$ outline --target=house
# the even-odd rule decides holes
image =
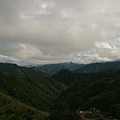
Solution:
[[[91,111],[77,111],[77,115],[89,114],[93,114],[92,113]]]

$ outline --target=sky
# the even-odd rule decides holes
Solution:
[[[79,63],[83,63],[102,62],[118,60],[120,59],[120,0],[0,0],[0,62],[5,62],[16,63],[19,65],[31,65],[53,63],[72,62]]]

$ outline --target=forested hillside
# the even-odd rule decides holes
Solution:
[[[63,69],[61,70],[57,73],[52,76],[53,78],[69,86],[70,85],[78,81],[81,83],[86,83],[84,82],[89,83],[90,83],[99,79],[104,78],[102,77],[107,77],[108,78],[113,76],[115,74],[111,74],[111,72],[106,72],[108,71],[102,72],[95,72],[81,73],[83,72],[79,73],[73,72],[67,69]]]
[[[70,113],[77,111],[84,110],[89,110],[93,108],[97,108],[98,109],[105,115],[111,115],[117,118],[120,118],[120,113],[119,115],[120,109],[120,71],[108,72],[90,73],[74,73],[67,70],[61,70],[61,71],[54,75],[53,77],[58,80],[68,85],[69,86],[66,92],[64,92],[56,99],[52,108],[54,110],[60,111],[58,112],[58,116],[63,113],[60,112],[63,111]]]
[[[20,66],[16,65],[18,64],[4,63],[0,63],[0,71],[1,71],[6,74],[14,75],[19,76],[24,76],[22,77],[26,76],[31,77],[35,76],[36,77],[38,75],[43,75],[47,74],[47,73],[38,69],[34,67],[28,68]]]
[[[41,76],[33,77],[34,78],[29,77],[13,76],[7,74],[7,75],[3,73],[0,73],[0,91],[1,91],[6,94],[11,96],[21,101],[22,102],[26,103],[28,105],[34,106],[35,108],[40,109],[47,109],[51,104],[52,100],[53,100],[59,95],[61,91],[65,89],[64,85],[63,85],[59,82],[58,82],[50,77],[45,76]]]
[[[71,71],[67,69],[63,69],[55,74],[50,76],[50,75],[34,67],[30,68],[21,67],[17,65],[13,64],[5,64],[1,63],[0,74],[0,106],[1,104],[0,111],[0,119],[13,119],[17,120],[15,116],[18,116],[18,120],[21,119],[40,120],[44,119],[51,120],[78,120],[80,119],[76,112],[81,110],[85,111],[94,108],[99,109],[104,116],[113,116],[116,118],[120,119],[120,72],[119,68],[115,68],[110,70],[110,71],[105,69],[100,72],[81,72],[79,73]]]
[[[45,120],[48,116],[49,114],[47,112],[43,112],[35,109],[24,104],[15,99],[0,92],[0,120],[29,120],[27,119],[32,120]]]
[[[59,82],[55,80],[54,79],[43,72],[43,74],[40,70],[36,70],[32,68],[26,68],[22,67],[12,64],[3,64],[2,62],[0,70],[0,90],[1,94],[0,98],[1,100],[5,99],[9,99],[10,98],[5,96],[11,96],[10,99],[10,105],[13,109],[13,113],[15,111],[13,107],[17,107],[15,109],[19,108],[18,109],[19,115],[24,117],[22,110],[27,112],[26,113],[31,119],[31,120],[33,119],[31,115],[31,109],[30,111],[25,107],[20,106],[20,110],[19,107],[19,106],[21,102],[30,108],[34,108],[35,109],[44,111],[48,111],[51,106],[54,99],[59,96],[62,91],[66,90],[66,86]],[[1,117],[4,118],[10,117],[10,115],[7,111],[8,107],[9,107],[7,103],[6,102],[6,106],[1,105],[1,110],[3,110],[3,116],[1,113]],[[16,106],[17,104],[17,102],[15,105],[14,99],[11,99],[13,98],[17,99],[18,102],[18,106]],[[16,111],[14,114],[16,114],[13,116],[17,116],[17,115]],[[39,112],[37,113],[34,114],[37,114],[38,114],[39,117]],[[1,104],[3,104],[2,102]],[[34,110],[33,112],[34,113]],[[12,116],[12,113],[11,114]],[[30,116],[29,115],[30,113]],[[34,115],[33,116],[34,118]],[[15,118],[16,120],[16,117]]]

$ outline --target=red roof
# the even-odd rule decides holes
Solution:
[[[89,111],[78,111],[77,114],[80,115],[87,114],[91,114],[93,112]]]

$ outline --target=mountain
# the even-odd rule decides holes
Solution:
[[[48,117],[48,113],[37,110],[18,101],[18,100],[11,97],[0,92],[0,120],[29,120],[27,119],[32,120],[44,120]]]
[[[120,81],[120,76],[119,61],[114,61],[116,62],[98,63],[91,64],[81,67],[81,71],[84,68],[89,68],[87,73],[86,71],[79,72],[75,72],[70,70],[66,68],[62,69],[56,73],[51,75],[36,67],[28,68],[19,66],[15,64],[5,63],[0,63],[0,119],[16,119],[16,116],[18,116],[18,120],[21,119],[27,119],[34,120],[40,119],[40,120],[44,119],[51,120],[80,120],[79,116],[77,116],[76,111],[85,110],[92,110],[92,108],[96,108],[100,110],[104,116],[108,115],[111,116],[111,115],[118,119],[120,119]],[[95,70],[96,64],[97,64],[98,71]]]
[[[47,74],[47,73],[38,69],[34,67],[30,68],[23,67],[21,66],[16,65],[18,64],[4,63],[0,63],[0,71],[1,71],[7,74],[7,73],[12,75],[13,73],[13,75],[26,76],[35,76]]]
[[[40,110],[44,110],[48,109],[52,102],[61,92],[62,91],[66,89],[65,85],[55,80],[51,77],[46,74],[45,72],[40,72],[42,71],[36,68],[28,68],[19,66],[15,64],[5,63],[0,63],[0,91],[5,94],[17,99],[17,100],[33,107]]]
[[[62,113],[75,113],[75,111],[81,111],[88,110],[92,110],[92,108],[96,108],[100,110],[105,115],[111,115],[115,117],[120,119],[120,113],[119,115],[120,109],[120,70],[111,72],[107,72],[89,73],[72,73],[66,70],[64,71],[62,70],[54,76],[56,79],[68,85],[68,87],[67,91],[63,92],[62,93],[54,102],[54,104],[51,109],[57,111],[58,111],[56,116],[65,115]],[[63,76],[60,78],[58,77]],[[69,80],[70,82],[70,83],[68,82]]]
[[[95,72],[108,71],[119,70],[120,68],[120,61],[114,61],[110,62],[97,63],[85,64],[80,64],[69,62],[71,63],[65,63],[53,64],[49,64],[38,66],[35,67],[43,72],[49,73],[50,74],[54,74],[58,72],[63,69],[67,69],[71,71],[78,72],[78,73],[81,72]]]
[[[55,74],[51,76],[54,78],[54,79],[68,86],[78,81],[82,83],[86,82],[91,83],[89,82],[96,81],[99,77],[99,79],[102,78],[104,77],[102,76],[109,77],[107,78],[111,77],[112,74],[109,72],[100,72],[96,73],[92,72],[84,73],[85,72],[78,73],[71,71],[67,69],[63,69],[61,70]]]
[[[112,61],[114,62],[110,62],[98,63],[93,63],[85,65],[84,66],[80,68],[75,70],[74,72],[95,72],[106,71],[110,70],[114,71],[115,70],[119,70],[120,68],[120,61]]]
[[[50,74],[54,74],[61,70],[61,69],[65,69],[65,68],[70,70],[73,71],[84,66],[84,64],[80,64],[69,62],[71,63],[66,63],[52,64],[48,64],[40,66],[37,66],[37,68],[39,68],[41,70],[46,72]]]

